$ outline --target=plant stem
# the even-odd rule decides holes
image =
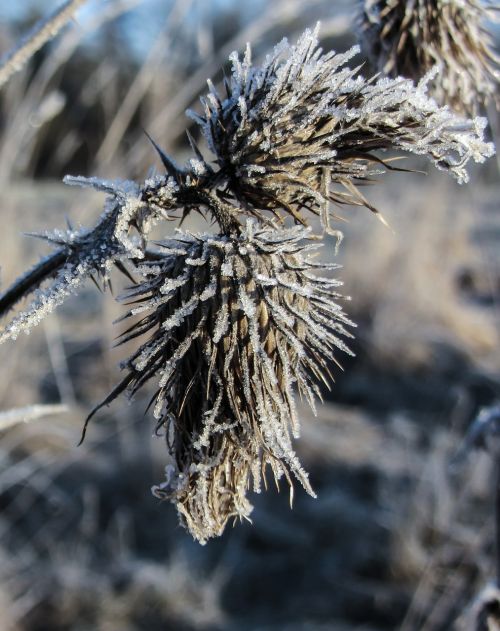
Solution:
[[[496,532],[496,561],[497,565],[496,570],[496,583],[498,588],[500,588],[500,463],[498,460],[496,466],[497,467],[496,476],[495,510]]]
[[[57,35],[57,34],[69,20],[75,12],[86,0],[69,0],[47,17],[38,21],[30,32],[11,51],[6,54],[0,62],[0,88],[9,80],[9,78],[14,74],[21,69],[32,56],[46,43]]]

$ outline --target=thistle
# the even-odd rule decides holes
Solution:
[[[438,105],[426,95],[428,76],[416,86],[410,80],[366,79],[344,65],[359,50],[355,47],[343,56],[324,52],[318,47],[317,30],[305,32],[294,47],[283,40],[261,66],[252,66],[249,47],[242,62],[235,53],[231,56],[233,67],[231,80],[226,82],[227,98],[222,99],[212,86],[204,102],[204,116],[193,115],[216,158],[217,169],[202,154],[189,134],[194,154],[181,168],[154,143],[165,169],[165,175],[151,178],[140,185],[128,181],[112,182],[95,178],[65,177],[67,184],[93,187],[108,194],[104,214],[94,229],[61,231],[40,235],[57,247],[56,252],[29,271],[0,297],[0,316],[33,291],[39,293],[30,307],[9,323],[0,335],[0,342],[28,330],[78,288],[84,279],[97,274],[107,278],[113,263],[123,269],[124,260],[133,265],[144,256],[149,228],[158,221],[184,217],[194,210],[211,216],[223,234],[240,229],[245,216],[254,217],[261,223],[278,229],[288,216],[297,224],[307,225],[312,214],[321,217],[324,231],[330,231],[330,222],[335,216],[331,203],[357,205],[378,211],[357,187],[387,170],[397,170],[383,152],[424,155],[438,168],[449,172],[460,183],[468,182],[467,165],[470,160],[481,162],[494,154],[493,144],[484,141],[485,118],[466,119]],[[50,278],[51,284],[42,293],[37,289]]]
[[[490,0],[483,2],[479,0],[363,0],[360,31],[369,59],[373,60],[380,71],[391,77],[403,76],[419,82],[433,67],[438,66],[439,70],[430,83],[430,94],[442,105],[449,104],[453,110],[474,117],[491,100],[498,102],[498,86],[500,75],[500,59],[494,50],[492,34],[487,31],[486,22],[494,17],[493,11],[498,10]]]
[[[296,222],[306,224],[309,212],[321,216],[324,229],[329,229],[331,203],[361,205],[377,211],[356,186],[381,173],[381,169],[395,169],[380,154],[386,150],[425,155],[439,168],[447,170],[462,183],[468,180],[465,165],[470,158],[482,162],[485,147],[469,141],[482,136],[483,121],[458,121],[456,116],[436,106],[426,95],[428,78],[415,87],[411,81],[365,79],[345,64],[359,51],[356,46],[345,54],[323,53],[317,46],[317,32],[306,32],[292,48],[284,41],[260,67],[253,67],[249,46],[242,60],[233,53],[231,78],[225,81],[225,96],[221,96],[210,83],[210,94],[203,100],[204,116],[190,114],[200,126],[209,147],[216,157],[218,186],[227,200],[238,205],[241,212],[265,221],[270,213],[276,216],[291,215]],[[199,162],[201,172],[206,173],[208,164]]]
[[[143,279],[124,296],[135,305],[125,317],[138,318],[122,336],[121,342],[146,336],[145,340],[123,365],[125,376],[105,404],[126,388],[132,396],[149,380],[158,381],[153,407],[159,430],[163,430],[174,465],[168,470],[168,481],[156,488],[156,493],[172,498],[191,533],[201,541],[221,533],[230,516],[248,517],[251,507],[245,496],[249,485],[258,493],[268,465],[277,481],[284,475],[290,483],[292,473],[312,496],[313,491],[293,449],[291,439],[299,436],[299,422],[294,400],[294,387],[314,407],[314,398],[320,395],[317,383],[330,381],[329,362],[335,361],[334,349],[350,352],[343,341],[350,323],[338,305],[337,280],[317,275],[317,271],[335,269],[337,265],[321,265],[309,257],[320,245],[310,241],[309,231],[300,227],[278,231],[260,229],[250,220],[239,235],[199,236],[184,234],[162,245],[161,251],[137,268]]]
[[[169,498],[176,506],[184,524],[199,542],[220,534],[231,517],[248,517],[252,507],[246,495],[249,489],[260,491],[269,468],[275,478],[297,479],[310,494],[314,493],[292,446],[300,431],[294,399],[295,390],[313,406],[320,393],[318,384],[331,382],[330,367],[337,362],[336,348],[346,353],[349,321],[339,305],[338,282],[330,277],[333,266],[310,258],[320,243],[307,226],[311,218],[321,217],[322,230],[332,232],[333,203],[364,206],[378,212],[357,187],[393,166],[382,152],[422,155],[461,182],[467,181],[466,166],[470,159],[480,163],[494,152],[492,145],[483,141],[485,119],[468,120],[440,107],[426,95],[426,79],[415,86],[410,80],[368,79],[346,66],[356,49],[346,54],[324,53],[318,47],[317,32],[306,31],[294,47],[283,41],[261,66],[252,66],[250,48],[242,59],[232,54],[232,74],[222,98],[211,84],[202,115],[194,115],[216,161],[205,158],[192,138],[193,157],[181,168],[154,143],[166,172],[140,184],[68,177],[66,183],[94,187],[108,194],[104,212],[94,229],[68,230],[42,235],[56,250],[16,282],[0,298],[0,313],[5,313],[21,299],[35,294],[27,309],[11,319],[0,334],[0,342],[28,331],[89,277],[107,280],[113,265],[134,281],[124,298],[130,307],[123,319],[131,322],[119,339],[138,345],[122,366],[124,378],[94,412],[125,392],[132,397],[151,381],[157,384],[152,402],[158,432],[163,433],[171,459],[166,481],[153,488],[155,495]],[[207,214],[216,226],[215,234],[193,235],[185,233],[152,248],[147,235],[155,223],[179,220],[192,212]]]

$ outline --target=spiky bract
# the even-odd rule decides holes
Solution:
[[[257,492],[268,464],[276,479],[293,474],[311,494],[311,487],[292,447],[292,437],[298,437],[299,422],[294,401],[294,387],[313,405],[318,392],[317,381],[329,382],[329,362],[334,361],[334,349],[350,352],[343,341],[350,323],[338,305],[337,280],[317,275],[317,269],[335,268],[312,261],[308,252],[319,247],[308,239],[308,231],[300,227],[279,232],[260,229],[250,221],[239,236],[196,236],[185,234],[165,244],[162,252],[139,267],[144,279],[127,293],[127,300],[137,304],[128,315],[140,318],[122,335],[122,342],[147,334],[146,340],[123,366],[127,373],[115,394],[127,388],[132,395],[151,379],[159,379],[153,411],[165,433],[174,464],[168,483],[156,488],[175,503],[191,533],[201,541],[221,533],[230,516],[247,516],[252,509],[245,495],[250,483]]]
[[[500,76],[500,59],[494,50],[491,36],[486,27],[487,20],[493,18],[494,3],[490,1],[470,0],[362,0],[361,32],[369,57],[384,74],[393,77],[402,76],[418,81],[432,68],[438,64],[440,70],[430,84],[430,92],[441,105],[449,104],[454,110],[469,116],[475,116],[491,98],[498,100],[498,87]]]

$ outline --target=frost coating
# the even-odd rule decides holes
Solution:
[[[291,215],[297,223],[306,223],[309,211],[321,216],[325,230],[330,227],[330,202],[362,205],[375,210],[356,185],[390,168],[379,153],[388,150],[426,156],[438,169],[446,170],[461,183],[467,181],[466,165],[470,160],[481,162],[494,153],[494,147],[483,140],[485,121],[481,119],[467,120],[438,105],[427,94],[428,75],[416,87],[411,80],[393,79],[365,79],[347,65],[358,52],[357,46],[343,54],[325,52],[318,48],[318,28],[303,34],[295,46],[282,41],[260,68],[252,64],[249,46],[242,59],[235,53],[231,54],[232,75],[225,85],[225,98],[209,83],[209,93],[203,100],[203,117],[192,113],[220,167],[219,179],[224,178],[230,193],[240,205],[240,211],[264,221],[270,212],[276,215]]]
[[[28,330],[78,288],[87,275],[104,273],[115,261],[130,261],[133,267],[143,256],[149,231],[157,221],[182,217],[194,211],[211,214],[223,234],[240,233],[245,216],[251,215],[261,223],[276,227],[284,216],[290,216],[296,224],[307,224],[311,213],[321,217],[324,230],[341,238],[341,233],[330,225],[333,217],[331,203],[361,205],[376,211],[357,186],[388,169],[396,170],[383,160],[383,150],[427,156],[439,169],[446,170],[461,183],[468,180],[466,168],[469,161],[481,162],[495,152],[492,144],[483,141],[486,119],[467,120],[440,106],[427,96],[427,84],[433,80],[432,73],[425,76],[416,87],[409,79],[365,79],[346,65],[359,50],[355,47],[345,54],[325,53],[318,47],[318,29],[305,32],[295,46],[282,41],[259,67],[253,65],[249,46],[241,60],[236,53],[231,54],[232,74],[226,86],[227,97],[223,99],[211,83],[204,104],[204,116],[193,115],[216,158],[217,169],[206,160],[190,136],[194,155],[182,169],[155,145],[167,173],[150,178],[140,185],[133,182],[67,176],[65,183],[91,187],[108,194],[104,215],[95,229],[80,234],[60,233],[49,240],[61,246],[54,256],[52,268],[42,262],[0,297],[0,315],[25,296],[38,290],[35,301],[1,333],[0,341]],[[52,279],[47,289],[39,290],[42,282]]]
[[[27,309],[12,319],[0,334],[0,344],[8,339],[16,339],[20,332],[29,333],[32,328],[64,302],[67,297],[77,292],[88,277],[95,274],[106,278],[111,264],[125,255],[113,232],[113,219],[116,212],[116,206],[109,206],[98,224],[92,231],[84,230],[77,231],[70,229],[40,236],[58,247],[55,252],[44,259],[16,282],[4,295],[1,300],[9,308],[9,295],[19,299],[34,290],[35,297]],[[50,281],[44,289],[39,288],[41,281]]]
[[[16,301],[33,292],[36,296],[27,309],[12,319],[0,334],[0,344],[8,339],[15,339],[22,332],[29,333],[32,328],[64,302],[67,297],[78,291],[85,280],[94,275],[107,279],[112,264],[127,258],[137,256],[142,253],[132,242],[124,239],[120,231],[123,223],[123,208],[128,206],[122,203],[120,197],[116,196],[108,198],[104,212],[96,226],[91,230],[84,229],[76,230],[72,229],[37,235],[57,247],[55,252],[44,259],[16,282],[0,299],[1,311],[7,310]],[[43,281],[47,283],[45,287],[39,287]]]

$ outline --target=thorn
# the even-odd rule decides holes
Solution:
[[[68,243],[64,239],[48,234],[44,234],[33,232],[24,232],[23,235],[27,237],[39,239],[47,242],[53,244],[64,247],[68,247]]]
[[[136,281],[135,280],[129,271],[124,264],[120,261],[116,261],[115,264],[116,268],[125,276],[135,285],[136,285]]]
[[[100,286],[95,277],[93,274],[90,274],[90,278],[100,293],[103,293],[101,286]]]
[[[191,147],[196,156],[204,165],[209,171],[213,173],[213,170],[209,164],[205,161],[204,157],[199,148],[197,144],[189,131],[190,130],[186,130],[186,134]]]
[[[158,154],[164,167],[169,175],[173,177],[178,181],[179,180],[180,170],[175,163],[159,146],[148,133],[147,131],[143,129],[144,132]]]
[[[375,212],[376,216],[386,228],[388,228],[393,235],[397,234],[396,233],[395,231],[389,223],[379,211]]]
[[[147,417],[146,416],[149,411],[151,407],[156,401],[161,391],[161,388],[158,388],[149,401],[144,411],[144,417]],[[155,434],[158,432],[161,426],[162,421],[161,418],[155,429]]]
[[[232,95],[231,90],[230,83],[227,77],[224,68],[223,71],[223,82],[224,88],[226,92],[227,99],[230,99]]]
[[[182,226],[186,218],[189,216],[190,212],[188,209],[184,208],[183,211],[183,213],[179,221],[179,227],[183,227]]]
[[[88,426],[90,421],[97,412],[104,407],[108,405],[112,402],[126,389],[133,378],[133,374],[130,374],[122,380],[103,401],[96,406],[90,413],[87,417],[83,426],[81,436],[77,446],[81,446],[85,439],[86,434]]]

